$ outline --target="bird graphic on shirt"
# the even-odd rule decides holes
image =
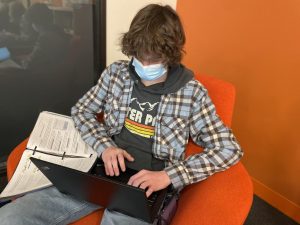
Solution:
[[[152,104],[149,102],[140,103],[137,99],[138,98],[132,98],[131,101],[131,103],[135,101],[143,112],[146,108],[146,111],[152,111],[157,104],[159,104],[159,102],[157,102]]]

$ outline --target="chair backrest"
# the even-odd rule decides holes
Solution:
[[[208,93],[214,104],[216,108],[217,113],[225,124],[230,127],[232,119],[233,109],[234,109],[235,95],[235,87],[230,83],[210,76],[198,74],[198,72],[195,76],[197,80],[198,80],[205,86],[208,91]],[[202,151],[202,149],[190,140],[188,144],[187,149],[186,156],[197,153]]]
[[[198,80],[207,88],[209,96],[210,96],[213,102],[216,107],[217,114],[219,115],[222,120],[227,126],[231,126],[232,116],[234,107],[235,99],[235,87],[231,83],[209,76],[196,74],[196,79]]]

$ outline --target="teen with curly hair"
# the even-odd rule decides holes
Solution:
[[[215,108],[204,86],[195,79],[192,72],[180,63],[182,58],[185,36],[181,22],[176,12],[169,6],[151,4],[140,10],[134,18],[127,33],[123,34],[121,41],[122,52],[129,57],[130,61],[117,61],[108,66],[101,75],[97,84],[88,91],[76,104],[72,109],[72,117],[83,138],[98,154],[105,164],[106,175],[117,176],[128,168],[133,168],[140,171],[131,177],[128,184],[145,189],[148,197],[154,192],[170,186],[174,189],[179,191],[186,186],[203,180],[217,172],[225,170],[239,161],[243,153],[230,129],[226,127],[216,114]],[[31,224],[65,224],[78,219],[97,209],[99,207],[89,203],[76,200],[59,192],[53,187],[29,194],[2,208],[0,215],[2,222],[8,220],[7,224],[19,224],[26,219]],[[106,225],[115,224],[148,224],[148,223],[115,211],[106,210],[100,224]],[[204,148],[203,152],[185,158],[185,149],[190,136],[196,143]],[[97,117],[98,113],[103,113],[103,122],[98,122]]]

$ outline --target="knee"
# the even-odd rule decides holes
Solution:
[[[0,211],[0,224],[3,225],[22,225],[26,224],[24,220],[18,215],[14,215],[10,213],[1,213],[1,208]]]
[[[3,225],[21,225],[25,224],[24,219],[23,217],[22,219],[22,213],[17,210],[17,206],[16,208],[13,203],[9,203],[1,208],[0,209],[0,224]]]

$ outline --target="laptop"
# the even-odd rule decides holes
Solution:
[[[128,168],[118,176],[106,176],[104,165],[98,160],[93,167],[90,173],[86,173],[35,158],[30,158],[30,159],[60,192],[71,195],[79,199],[88,201],[108,209],[117,211],[132,217],[145,221],[149,223],[153,223],[155,219],[160,212],[165,198],[167,194],[167,188],[153,193],[148,199],[146,196],[146,191],[142,189],[126,184],[131,176],[138,172],[138,171]]]

